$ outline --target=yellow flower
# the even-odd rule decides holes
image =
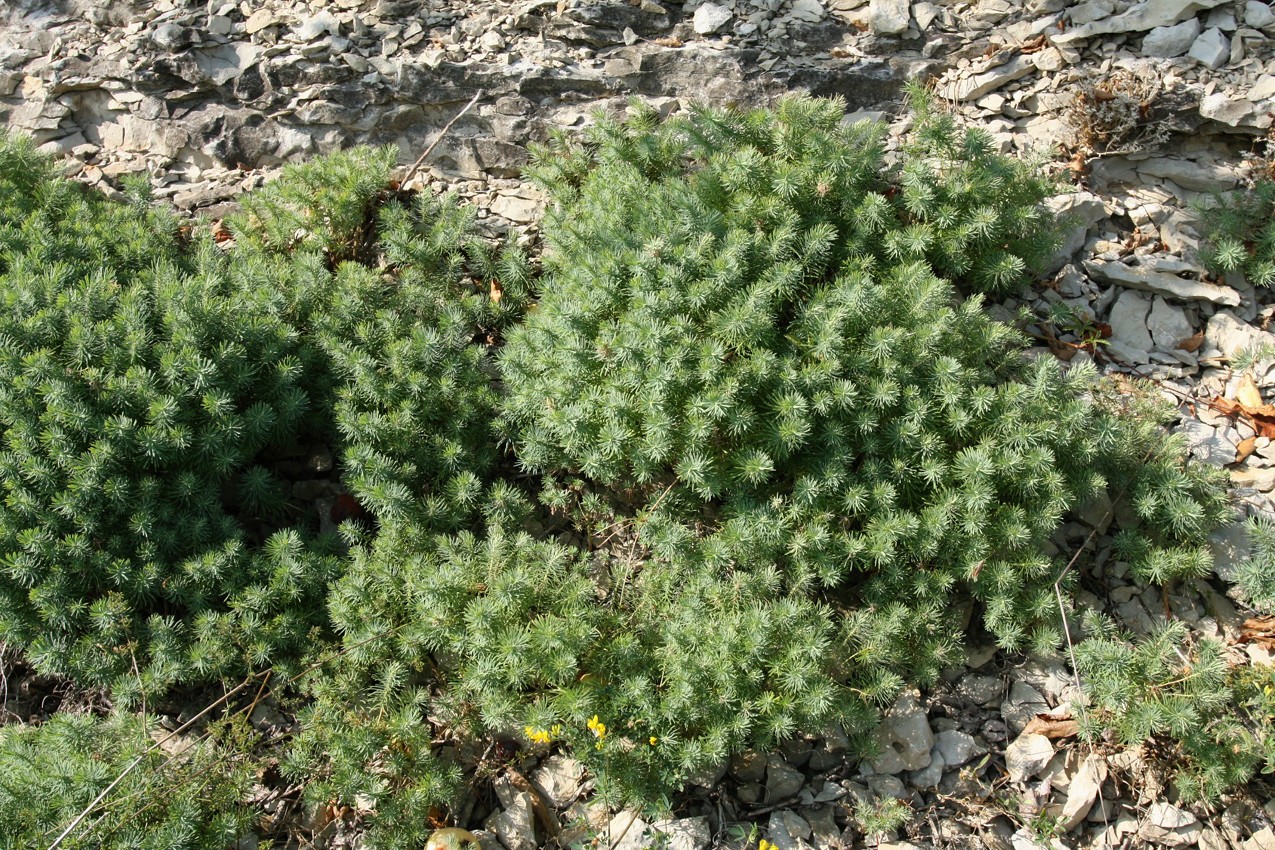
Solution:
[[[651,746],[655,746],[659,739],[655,736],[651,736],[649,739],[649,743]]]
[[[779,850],[776,846],[765,839],[761,839],[758,846],[758,850]]]
[[[599,743],[606,737],[607,731],[606,725],[600,721],[598,715],[595,714],[590,721],[588,721],[587,726],[595,735],[599,739]]]
[[[529,725],[524,728],[524,732],[529,740],[533,743],[538,744],[547,744],[560,733],[560,726],[555,725],[550,731],[535,728]]]

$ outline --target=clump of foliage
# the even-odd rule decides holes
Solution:
[[[430,528],[452,528],[464,523],[479,508],[484,480],[499,455],[491,430],[496,404],[488,347],[499,339],[502,328],[519,316],[528,296],[530,271],[525,255],[509,246],[495,251],[475,235],[473,211],[459,206],[453,198],[407,197],[388,190],[394,149],[360,148],[285,169],[283,177],[246,199],[244,212],[231,223],[239,241],[233,259],[237,275],[253,280],[253,289],[280,288],[275,309],[304,335],[310,357],[318,361],[316,384],[332,420],[342,452],[343,481],[357,499],[382,521],[412,521]]]
[[[1167,141],[1169,134],[1164,121],[1164,83],[1157,74],[1119,68],[1109,73],[1090,77],[1079,82],[1066,116],[1074,131],[1076,149],[1085,156],[1116,155],[1157,150]]]
[[[250,811],[242,803],[252,783],[253,765],[237,753],[245,744],[232,738],[241,732],[222,728],[172,756],[156,746],[145,720],[124,714],[99,719],[90,715],[59,714],[40,725],[7,725],[0,728],[0,848],[18,850],[50,846],[84,809],[91,812],[59,845],[68,850],[223,850],[251,831]],[[124,776],[109,796],[90,808],[101,792],[120,776]]]
[[[1148,745],[1147,757],[1169,768],[1180,795],[1187,800],[1216,800],[1222,793],[1247,781],[1261,764],[1274,765],[1275,737],[1271,724],[1275,707],[1271,668],[1228,668],[1225,647],[1217,640],[1191,637],[1183,623],[1173,620],[1139,642],[1113,636],[1094,637],[1077,645],[1075,660],[1090,704],[1079,714],[1083,734],[1092,741],[1108,735],[1126,746]]]
[[[664,124],[641,108],[628,122],[600,121],[580,145],[562,140],[538,154],[534,172],[552,196],[540,300],[507,334],[497,362],[503,384],[498,428],[531,478],[492,488],[486,527],[440,535],[411,523],[388,523],[354,548],[350,569],[334,589],[331,612],[349,653],[308,716],[292,770],[329,776],[343,795],[388,793],[395,786],[442,794],[446,786],[395,766],[383,753],[422,754],[425,714],[440,732],[515,733],[531,746],[564,744],[591,766],[608,792],[651,801],[748,746],[764,748],[798,731],[837,722],[860,732],[904,682],[933,680],[960,648],[954,602],[973,596],[987,625],[1008,649],[1057,643],[1054,565],[1044,545],[1069,510],[1110,485],[1124,487],[1140,523],[1135,540],[1162,556],[1165,577],[1195,574],[1198,550],[1223,506],[1207,475],[1185,465],[1180,447],[1128,411],[1090,399],[1092,373],[1022,360],[1020,337],[984,315],[978,295],[964,300],[943,273],[972,288],[1018,282],[1029,257],[1004,247],[1047,223],[1035,205],[1047,183],[1015,170],[923,103],[911,155],[931,159],[928,167],[885,168],[879,127],[842,125],[838,103],[793,97],[771,112],[702,111]],[[944,223],[968,222],[964,237],[940,238]],[[940,215],[917,200],[924,189],[935,204],[960,207]],[[537,506],[525,504],[520,490],[538,480]],[[976,216],[965,191],[978,192],[989,208]]]
[[[980,293],[1017,286],[1051,250],[1055,228],[1040,203],[1053,186],[1029,165],[995,154],[985,133],[961,130],[918,92],[915,127],[898,166],[886,165],[882,127],[842,124],[843,103],[790,97],[772,111],[701,111],[663,124],[647,109],[537,152],[533,173],[552,197],[538,302],[524,256],[483,245],[454,200],[407,197],[389,183],[390,152],[363,149],[295,168],[246,204],[229,248],[168,240],[162,262],[43,278],[26,266],[1,281],[14,318],[0,318],[13,387],[0,389],[5,441],[0,481],[12,494],[0,509],[0,625],[41,664],[138,697],[173,681],[221,676],[228,666],[288,665],[310,695],[284,772],[307,781],[312,800],[372,807],[385,846],[419,846],[461,775],[439,746],[480,735],[569,748],[595,772],[605,793],[652,803],[737,752],[838,723],[859,734],[905,682],[929,682],[958,657],[962,605],[969,602],[1007,650],[1059,641],[1048,540],[1072,508],[1106,490],[1129,500],[1134,518],[1121,542],[1139,574],[1166,581],[1197,573],[1222,499],[1144,413],[1092,398],[1092,371],[1024,360],[1020,335],[984,314]],[[316,434],[335,444],[345,486],[370,516],[342,527],[349,559],[291,515],[266,467],[271,451]],[[329,623],[341,637],[331,662],[295,663],[307,643],[319,650]],[[48,326],[79,323],[87,329],[59,338]],[[128,498],[84,500],[87,486]]]
[[[1275,609],[1275,525],[1268,520],[1253,517],[1247,523],[1247,535],[1251,548],[1249,557],[1236,568],[1235,584],[1248,603],[1256,608],[1268,611]]]
[[[261,581],[272,566],[237,554],[243,536],[237,514],[256,515],[254,500],[277,486],[253,460],[267,446],[289,443],[301,429],[310,404],[291,329],[264,310],[257,293],[233,287],[210,243],[179,257],[168,221],[141,202],[117,205],[48,176],[31,186],[24,176],[32,166],[21,143],[0,143],[0,173],[14,193],[27,192],[25,219],[6,221],[5,266],[0,272],[0,489],[0,637],[22,646],[41,669],[75,676],[88,685],[107,685],[140,665],[155,675],[154,687],[170,685],[175,677],[147,663],[150,649],[180,646],[183,615],[195,616]],[[97,242],[103,246],[98,256],[83,253]],[[24,203],[6,192],[11,209]]]
[[[1268,286],[1275,284],[1275,178],[1263,177],[1246,189],[1220,197],[1215,205],[1201,211],[1205,240],[1201,255],[1207,267],[1214,272],[1241,271],[1253,285]]]

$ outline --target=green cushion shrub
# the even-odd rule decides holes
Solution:
[[[1051,537],[1071,510],[1109,490],[1132,508],[1124,542],[1136,567],[1169,579],[1198,573],[1204,539],[1226,510],[1214,475],[1185,464],[1180,442],[1164,439],[1150,403],[1097,402],[1093,371],[1024,360],[1022,339],[936,272],[953,273],[966,288],[998,285],[984,273],[955,274],[956,256],[966,251],[967,269],[1028,266],[1027,252],[1005,261],[1008,239],[980,249],[975,227],[959,247],[920,240],[914,252],[891,246],[920,219],[901,206],[903,172],[883,165],[879,127],[842,125],[840,103],[794,98],[770,112],[700,112],[662,125],[640,108],[628,122],[600,121],[580,144],[562,140],[538,154],[534,171],[551,196],[540,294],[498,352],[500,431],[524,473],[489,491],[488,528],[438,535],[415,523],[390,523],[354,548],[350,568],[333,589],[330,609],[347,654],[318,682],[292,768],[334,777],[322,792],[349,795],[407,787],[446,796],[441,774],[387,764],[378,753],[420,753],[428,730],[401,719],[427,717],[437,731],[514,737],[531,746],[567,745],[617,798],[656,801],[734,753],[839,723],[859,736],[904,682],[928,682],[961,657],[962,604],[970,602],[1005,648],[1054,647],[1060,639]],[[909,149],[960,155],[930,175],[953,198],[970,186],[1027,179],[924,110]],[[1005,221],[1047,230],[1036,187],[1004,186]]]
[[[242,802],[251,788],[254,764],[239,754],[245,744],[228,728],[214,733],[173,756],[153,744],[167,733],[138,718],[122,714],[100,719],[89,715],[60,714],[39,725],[10,724],[0,728],[0,849],[17,850],[48,847],[119,776],[123,779],[60,844],[67,850],[224,850],[252,831],[250,812]]]
[[[1205,241],[1201,251],[1202,258],[1211,271],[1222,273],[1240,270],[1254,286],[1269,286],[1275,283],[1275,178],[1265,177],[1257,180],[1251,187],[1218,198],[1216,204],[1201,210]]]
[[[1121,635],[1104,635],[1081,642],[1076,648],[1077,671],[1083,679],[1088,703],[1079,714],[1083,735],[1093,742],[1109,737],[1126,746],[1149,745],[1143,755],[1153,767],[1168,774],[1182,799],[1189,801],[1216,801],[1221,795],[1248,781],[1259,766],[1275,767],[1275,738],[1271,724],[1275,703],[1275,671],[1268,667],[1230,667],[1225,646],[1220,641],[1190,636],[1184,623],[1171,620],[1140,641]]]

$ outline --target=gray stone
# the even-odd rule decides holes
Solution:
[[[250,35],[255,34],[260,31],[278,24],[278,20],[274,13],[265,9],[259,9],[251,14],[246,20],[244,25],[246,33]]]
[[[1018,55],[1008,62],[979,74],[959,79],[937,89],[939,96],[947,100],[968,101],[975,100],[1007,84],[1030,74],[1036,69],[1030,55]]]
[[[923,790],[931,790],[937,787],[943,777],[943,772],[946,765],[937,747],[931,750],[931,757],[929,765],[920,770],[909,772],[909,782],[913,787]]]
[[[928,30],[933,21],[941,15],[942,9],[937,4],[922,1],[912,5],[912,15],[915,20],[918,31],[923,32]]]
[[[803,818],[794,812],[786,810],[772,812],[768,825],[767,831],[770,842],[780,850],[801,850],[806,839],[810,838],[812,831],[809,823]]]
[[[1194,42],[1189,52],[1189,56],[1211,69],[1217,69],[1227,62],[1230,56],[1230,41],[1221,30],[1215,27],[1204,31]]]
[[[825,17],[826,11],[820,0],[793,0],[789,14],[796,20],[812,23],[816,23]]]
[[[1172,157],[1158,157],[1139,162],[1137,166],[1138,173],[1143,176],[1158,177],[1170,180],[1184,189],[1199,192],[1221,192],[1235,188],[1237,181],[1235,172],[1226,166],[1214,163],[1206,164],[1191,160]]]
[[[645,837],[649,826],[639,815],[635,810],[621,810],[612,817],[607,828],[605,839],[607,846],[612,850],[642,850],[646,845]]]
[[[1036,714],[1048,711],[1050,707],[1042,694],[1030,685],[1016,679],[1011,684],[1008,698],[1001,704],[1001,714],[1006,723],[1015,734],[1019,733]]]
[[[584,768],[580,762],[564,755],[556,754],[545,759],[535,771],[531,774],[531,778],[548,799],[553,808],[562,809],[574,802],[580,795],[584,779]]]
[[[795,797],[805,783],[804,775],[787,764],[781,755],[776,754],[771,756],[768,762],[766,777],[766,803],[770,804]]]
[[[1011,781],[1022,782],[1035,776],[1047,766],[1054,755],[1053,745],[1047,737],[1037,734],[1022,734],[1010,744],[1005,753],[1005,763]]]
[[[1152,58],[1171,58],[1183,55],[1189,50],[1202,30],[1199,20],[1193,17],[1188,20],[1170,27],[1158,27],[1150,31],[1145,37],[1142,44],[1142,55]]]
[[[1186,437],[1189,451],[1192,456],[1203,462],[1217,466],[1223,466],[1235,462],[1236,454],[1236,447],[1222,436],[1218,429],[1192,418],[1185,418],[1180,428]]]
[[[1089,755],[1083,762],[1075,774],[1071,776],[1067,789],[1067,797],[1061,812],[1062,823],[1060,828],[1064,832],[1069,831],[1080,824],[1089,813],[1098,797],[1101,786],[1108,774],[1105,759],[1099,755]]]
[[[871,794],[879,799],[889,797],[902,800],[910,799],[911,795],[902,782],[897,776],[877,774],[866,777],[865,781]]]
[[[942,757],[944,764],[948,767],[957,767],[963,765],[980,752],[981,748],[972,736],[959,730],[946,730],[938,733],[935,737],[935,748]]]
[[[1138,837],[1149,842],[1169,847],[1182,847],[1197,843],[1203,827],[1194,815],[1167,802],[1157,802],[1152,805],[1138,831]]]
[[[1155,296],[1147,321],[1147,327],[1157,349],[1164,351],[1170,351],[1178,348],[1181,343],[1193,335],[1194,331],[1182,308],[1168,304],[1162,296]]]
[[[201,72],[219,86],[230,82],[239,77],[260,58],[264,49],[257,45],[241,42],[232,42],[207,50],[200,50],[195,53],[195,60]]]
[[[764,777],[767,764],[767,757],[762,754],[752,750],[748,750],[733,757],[730,762],[729,771],[730,775],[741,783],[760,782]]]
[[[189,42],[189,37],[186,29],[175,23],[170,22],[159,25],[151,34],[151,39],[156,46],[164,50],[172,51],[181,47]]]
[[[1109,216],[1101,198],[1091,192],[1079,191],[1051,197],[1044,202],[1047,208],[1069,225],[1059,249],[1041,271],[1045,274],[1051,274],[1060,270],[1084,246],[1090,229],[1099,222],[1104,220]]]
[[[1247,26],[1260,29],[1272,26],[1275,22],[1275,14],[1268,3],[1257,0],[1250,0],[1245,4],[1244,19]]]
[[[321,12],[304,20],[293,30],[293,34],[301,41],[312,41],[321,37],[325,32],[333,36],[340,36],[340,22],[334,15],[328,12]]]
[[[508,195],[500,195],[492,201],[490,208],[492,213],[515,223],[526,224],[536,221],[543,208],[543,204],[538,201],[521,197]]]
[[[1246,90],[1246,95],[1249,100],[1255,102],[1263,101],[1271,98],[1275,98],[1275,75],[1267,74],[1259,77],[1255,83]]]
[[[706,817],[692,817],[679,819],[665,819],[654,822],[650,828],[652,835],[662,837],[664,847],[668,850],[703,850],[710,841],[709,823]]]
[[[486,829],[494,833],[502,845],[509,850],[536,850],[538,844],[536,839],[531,794],[524,792],[514,791],[509,785],[507,779],[497,781],[496,790],[502,806],[488,818],[484,825]]]
[[[1184,300],[1202,300],[1225,306],[1240,306],[1240,294],[1232,288],[1179,277],[1173,270],[1174,266],[1152,261],[1145,265],[1133,266],[1117,261],[1087,261],[1082,264],[1090,276],[1109,283],[1115,283],[1125,287]]]
[[[699,35],[710,35],[718,32],[730,23],[733,18],[733,13],[729,7],[710,2],[701,4],[695,11],[692,22],[695,33]]]
[[[1152,299],[1143,293],[1133,290],[1126,290],[1119,295],[1111,309],[1108,321],[1112,331],[1112,339],[1134,350],[1148,352],[1154,348],[1154,343],[1147,325],[1148,316],[1152,306]]]
[[[1223,92],[1215,92],[1202,98],[1200,105],[1200,114],[1204,117],[1233,127],[1237,126],[1251,116],[1254,110],[1253,102],[1244,97],[1232,97]]]
[[[1076,4],[1068,11],[1068,16],[1073,26],[1079,26],[1103,19],[1111,15],[1115,9],[1112,0],[1087,0],[1087,2]]]
[[[1100,35],[1133,32],[1145,32],[1154,28],[1167,27],[1194,16],[1196,12],[1218,6],[1228,0],[1144,0],[1118,15],[1073,28],[1068,31],[1052,36],[1054,43],[1066,45]]]
[[[910,9],[908,0],[871,0],[869,7],[868,22],[872,32],[881,35],[899,35],[906,31],[910,22]]]
[[[919,770],[928,766],[934,739],[924,710],[911,693],[903,693],[886,712],[876,734],[881,755],[872,763],[874,772],[881,774],[895,774],[908,770]]]
[[[1249,560],[1252,554],[1252,544],[1249,537],[1247,525],[1244,521],[1235,521],[1214,532],[1210,537],[1208,543],[1213,556],[1214,571],[1223,581],[1234,582],[1240,565]]]
[[[1242,352],[1256,353],[1264,349],[1268,349],[1275,353],[1275,334],[1261,330],[1242,320],[1229,310],[1219,310],[1209,319],[1205,331],[1205,347],[1217,349],[1223,357],[1232,358]]]
[[[957,693],[975,705],[986,706],[998,701],[1004,691],[1004,684],[999,678],[974,674],[966,674],[957,685]]]

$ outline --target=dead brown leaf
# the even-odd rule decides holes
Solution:
[[[1199,349],[1203,342],[1205,337],[1204,331],[1200,331],[1192,336],[1178,342],[1176,348],[1192,353]]]
[[[1254,453],[1256,446],[1256,437],[1250,437],[1240,441],[1237,446],[1236,463],[1241,463]]]
[[[490,283],[489,293],[490,299],[493,303],[499,303],[503,296],[503,287],[498,279],[492,279]]]
[[[1240,642],[1245,643],[1256,643],[1268,650],[1275,650],[1275,616],[1260,616],[1246,620],[1241,631]]]
[[[1019,49],[1021,54],[1032,54],[1038,52],[1046,47],[1048,43],[1045,35],[1043,33],[1024,43]]]
[[[1263,402],[1260,391],[1251,374],[1246,372],[1239,380],[1236,391],[1236,397],[1240,404],[1247,408],[1257,408],[1262,406]]]
[[[1078,723],[1069,715],[1061,717],[1056,717],[1046,714],[1036,714],[1023,729],[1023,734],[1039,734],[1051,739],[1059,739],[1077,735],[1079,730]]]
[[[1213,409],[1226,415],[1242,416],[1250,422],[1257,435],[1275,439],[1275,405],[1265,404],[1250,406],[1220,396],[1213,399],[1210,405]]]

